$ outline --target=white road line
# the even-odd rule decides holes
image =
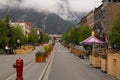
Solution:
[[[50,71],[51,71],[52,64],[54,59],[54,52],[53,55],[49,64],[48,68],[47,68],[45,76],[44,76],[43,80],[48,80]]]
[[[38,79],[38,80],[42,80],[43,79],[48,68],[48,67],[53,59],[54,57],[54,52],[53,54],[52,52],[51,57],[49,61],[46,65],[42,72],[42,73]]]

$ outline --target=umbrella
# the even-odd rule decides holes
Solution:
[[[85,44],[89,45],[94,44],[103,44],[104,42],[99,40],[99,39],[94,36],[91,36],[81,42],[79,43],[81,44]]]

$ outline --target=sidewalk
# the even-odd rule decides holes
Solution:
[[[55,47],[55,54],[51,70],[49,77],[49,80],[116,80],[114,79],[110,76],[107,74],[102,72],[100,69],[92,68],[89,64],[88,60],[84,60],[80,59],[72,54],[66,49],[68,48],[63,47],[61,44],[57,43]]]

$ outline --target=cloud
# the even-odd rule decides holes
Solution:
[[[93,0],[0,0],[0,8],[7,8],[5,7],[13,8],[28,9],[32,9],[38,12],[53,13],[54,13],[62,17],[63,19],[68,20],[72,19],[77,18],[74,14],[74,12],[77,13],[88,12],[101,4],[101,0],[95,0],[97,1]]]
[[[94,9],[96,7],[97,7],[101,4],[101,0],[69,0],[70,5],[72,10],[74,10],[76,12],[87,12]]]

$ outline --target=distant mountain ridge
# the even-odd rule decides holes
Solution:
[[[4,10],[6,9],[2,10],[0,10],[0,18],[5,18],[5,17],[8,12],[10,19],[10,20],[14,21],[19,20],[29,21],[33,23],[35,26],[40,27],[44,27],[46,32],[52,34],[61,33],[65,32],[68,27],[73,27],[74,25],[74,23],[72,22],[63,20],[62,18],[55,14],[51,14],[39,13],[33,10],[29,10],[15,9]]]

